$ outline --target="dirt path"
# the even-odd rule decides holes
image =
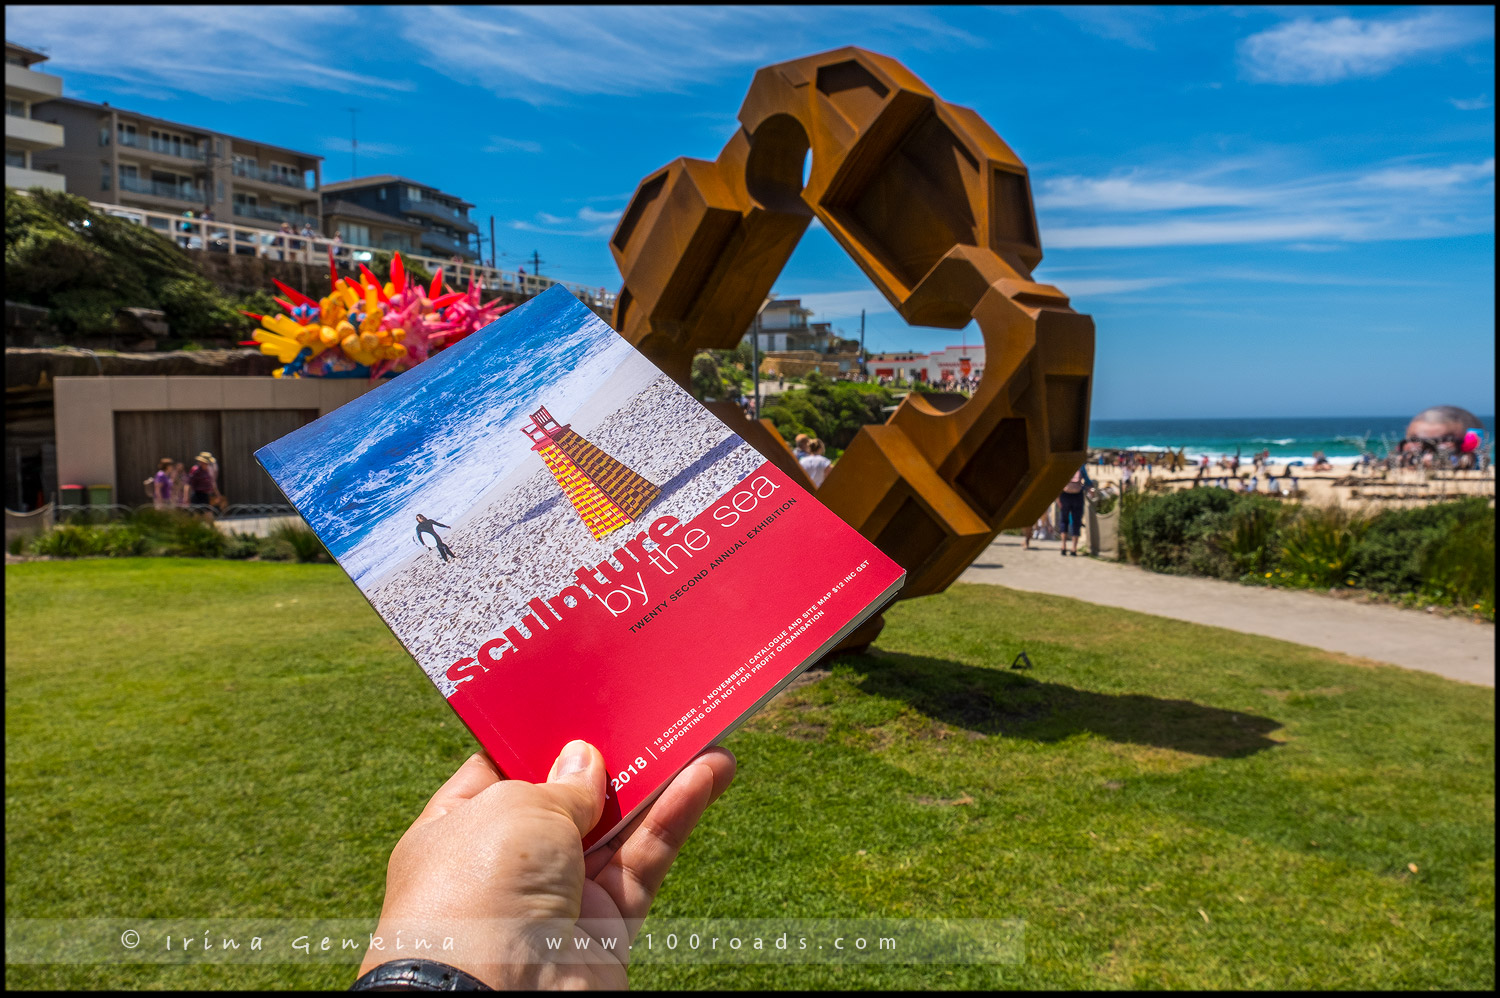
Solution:
[[[996,584],[1020,590],[1040,592],[1279,639],[1428,672],[1475,684],[1495,686],[1494,625],[1438,616],[1393,606],[1357,603],[1309,593],[1257,588],[1218,580],[1152,573],[1135,567],[1081,556],[1059,557],[1059,542],[1032,541],[1032,551],[1023,550],[1020,537],[1000,536],[961,577],[961,581]]]

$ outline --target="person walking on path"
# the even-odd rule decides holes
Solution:
[[[188,471],[188,483],[190,491],[190,504],[195,507],[204,507],[205,517],[212,518],[212,502],[219,494],[217,484],[217,462],[211,453],[204,451],[196,455],[194,464]]]
[[[436,528],[451,529],[449,526],[428,518],[418,512],[416,516],[418,523],[416,530],[416,540],[425,548],[428,544],[421,538],[424,533],[430,535],[435,543],[435,549],[444,563],[456,556],[436,532]]]
[[[172,504],[173,495],[172,462],[170,458],[162,457],[159,462],[159,467],[153,478],[153,504],[155,509],[159,510],[168,509]]]
[[[1061,507],[1061,526],[1062,540],[1061,553],[1065,556],[1070,554],[1076,558],[1084,507],[1085,492],[1093,489],[1094,481],[1088,476],[1086,462],[1075,473],[1064,487],[1059,499]],[[1068,551],[1068,540],[1070,536],[1072,540],[1072,552]]]
[[[172,484],[172,504],[174,508],[185,509],[190,503],[190,486],[188,481],[186,468],[182,462],[178,461],[173,464],[170,472]]]
[[[807,453],[799,459],[799,464],[808,475],[815,487],[820,487],[826,478],[832,465],[831,461],[824,456],[824,446],[821,440],[811,439],[806,443]]]

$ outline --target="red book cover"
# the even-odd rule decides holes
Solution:
[[[600,748],[611,776],[604,817],[584,841],[587,848],[608,840],[700,751],[715,743],[894,596],[905,577],[901,568],[759,454],[560,286],[553,288],[422,364],[256,452],[260,462],[508,778],[542,782],[563,744],[580,737]]]

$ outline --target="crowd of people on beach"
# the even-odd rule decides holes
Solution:
[[[214,508],[224,505],[224,497],[218,487],[219,473],[218,462],[209,451],[201,451],[194,459],[191,467],[185,467],[183,462],[164,457],[159,460],[157,472],[143,483],[156,510],[182,510],[197,509],[208,517],[212,517]]]

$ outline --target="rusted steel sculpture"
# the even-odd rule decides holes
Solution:
[[[737,345],[812,218],[817,217],[909,323],[957,329],[977,319],[988,359],[974,396],[912,392],[885,424],[861,429],[816,495],[909,571],[903,598],[944,591],[1002,529],[1033,524],[1086,456],[1094,336],[1092,319],[1073,310],[1060,290],[1029,278],[1042,257],[1025,165],[974,111],[948,104],[893,58],[850,47],[759,69],[738,115],[742,127],[713,162],[680,158],[642,180],[609,243],[624,279],[614,314],[614,328],[685,385],[694,353]],[[745,420],[733,404],[719,404],[714,411],[783,469],[807,481],[770,423]],[[844,648],[867,646],[883,625],[877,617],[845,641]]]

